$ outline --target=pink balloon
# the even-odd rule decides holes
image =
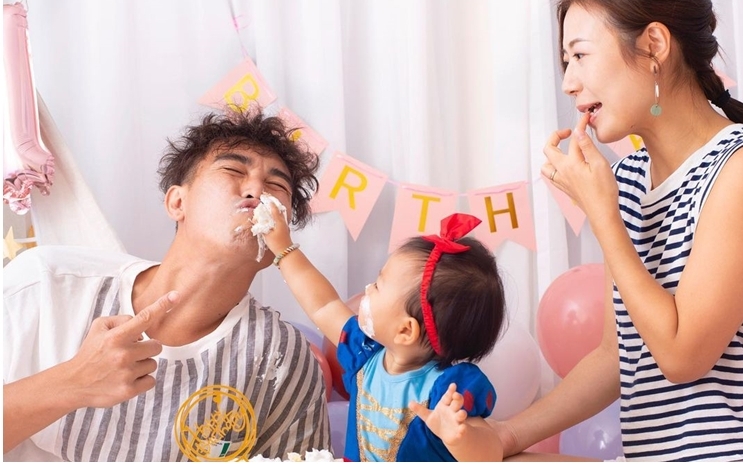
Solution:
[[[53,157],[43,144],[40,135],[36,95],[29,56],[28,35],[28,26],[25,9],[20,2],[10,5],[3,5],[4,21],[4,62],[6,75],[10,133],[18,159],[8,159],[9,153],[4,156],[3,199],[15,213],[25,214],[30,206],[30,193],[33,186],[37,187],[41,193],[47,195],[53,182],[54,172]]]
[[[525,452],[544,453],[559,453],[560,443],[560,433],[553,436],[536,443],[530,447],[525,450]]]
[[[333,388],[343,399],[348,400],[350,396],[344,387],[342,377],[343,371],[337,359],[337,348],[335,344],[330,341],[327,337],[324,337],[322,345],[323,353],[328,361],[330,368]]]
[[[322,343],[322,350],[329,363],[330,369],[332,375],[333,387],[340,396],[346,400],[350,399],[350,396],[344,387],[342,378],[343,370],[339,364],[336,353],[337,349],[335,343],[332,342],[325,336]],[[364,291],[354,295],[347,300],[346,304],[350,309],[356,313],[358,313],[358,309],[361,299],[364,295]]]
[[[329,363],[322,351],[322,350],[313,343],[310,343],[311,349],[314,355],[321,367],[326,387],[326,401],[330,401],[330,399],[333,389],[332,387],[333,383],[333,379]]]
[[[346,305],[355,313],[358,314],[358,310],[359,306],[361,300],[365,294],[364,292],[360,292],[352,296],[346,301]]]
[[[602,337],[604,318],[605,290],[605,278],[604,265],[595,263],[577,266],[560,275],[546,290],[538,306],[536,329],[538,342],[545,359],[554,371],[562,378],[586,355],[599,345]]]

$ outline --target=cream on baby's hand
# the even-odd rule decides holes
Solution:
[[[270,206],[270,202],[274,203],[283,215],[285,221],[287,220],[286,209],[277,198],[267,193],[263,193],[260,197],[260,204],[256,206],[253,212],[251,232],[257,237],[259,247],[256,260],[260,262],[264,255],[267,246],[265,240],[264,235],[272,230],[276,225],[275,221],[271,215]]]

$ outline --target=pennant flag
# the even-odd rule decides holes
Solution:
[[[722,81],[725,88],[728,89],[735,87],[737,84],[734,80],[724,73],[723,71],[716,67],[713,67],[715,73],[719,76]]]
[[[442,219],[455,212],[458,192],[438,189],[410,184],[402,184],[398,186],[389,247],[390,253],[399,247],[407,239],[414,236],[436,234],[440,233],[440,224]]]
[[[222,110],[227,106],[234,110],[245,112],[253,101],[257,102],[264,108],[276,100],[276,96],[267,84],[256,66],[250,59],[246,58],[241,64],[231,70],[222,80],[199,99],[198,103]]]
[[[494,251],[506,240],[510,240],[520,244],[532,250],[536,250],[536,243],[532,213],[527,188],[527,182],[516,182],[467,192],[471,213],[484,221],[474,229],[476,237]]]
[[[629,155],[642,148],[644,145],[643,141],[641,137],[633,134],[630,135],[616,142],[612,142],[607,144],[621,159]]]
[[[312,199],[311,206],[312,210],[317,213],[336,210],[340,212],[346,226],[354,240],[357,239],[371,211],[388,179],[386,174],[360,162],[353,158],[340,152],[335,152],[319,182],[318,190]]]
[[[291,135],[292,141],[300,140],[306,144],[310,152],[320,156],[329,143],[318,133],[306,124],[294,113],[286,107],[282,107],[277,116],[286,123],[289,128],[296,129]]]
[[[545,182],[553,197],[556,201],[562,213],[576,236],[578,236],[586,219],[586,215],[569,196],[554,185],[546,176],[542,176],[542,180]]]

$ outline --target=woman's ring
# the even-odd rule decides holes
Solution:
[[[554,178],[557,173],[557,169],[554,169],[554,170],[550,176],[549,177],[550,181],[554,181]]]

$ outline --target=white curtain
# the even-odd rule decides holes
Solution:
[[[505,274],[511,320],[533,332],[539,298],[553,279],[572,266],[603,260],[587,225],[578,238],[569,228],[538,174],[544,158],[541,149],[548,134],[559,127],[572,127],[575,120],[571,99],[561,94],[552,0],[509,1],[277,0],[108,0],[28,0],[28,15],[36,85],[107,220],[130,253],[158,261],[174,236],[174,225],[165,214],[155,172],[166,141],[209,109],[199,105],[196,100],[249,55],[283,104],[330,141],[323,160],[337,149],[390,175],[390,180],[460,191],[529,180],[538,251],[507,242],[495,252]],[[337,212],[320,214],[313,224],[295,236],[304,251],[345,297],[353,295],[374,279],[386,259],[396,189],[391,182],[385,187],[357,241],[352,240]],[[727,56],[719,65],[735,81],[743,75],[743,22],[740,0],[716,0],[721,22],[719,36]],[[288,319],[310,326],[274,268],[266,271],[251,288],[263,303],[280,309]],[[554,376],[545,368],[542,389],[551,387]],[[459,211],[469,210],[462,196]]]
[[[53,187],[54,195],[41,195],[35,188],[32,192],[32,207],[30,211],[37,241],[42,244],[60,244],[76,246],[84,246],[121,251],[126,251],[123,244],[110,224],[106,219],[76,165],[74,156],[67,146],[42,98],[38,97],[38,106],[40,133],[46,147],[54,154],[55,174]]]

